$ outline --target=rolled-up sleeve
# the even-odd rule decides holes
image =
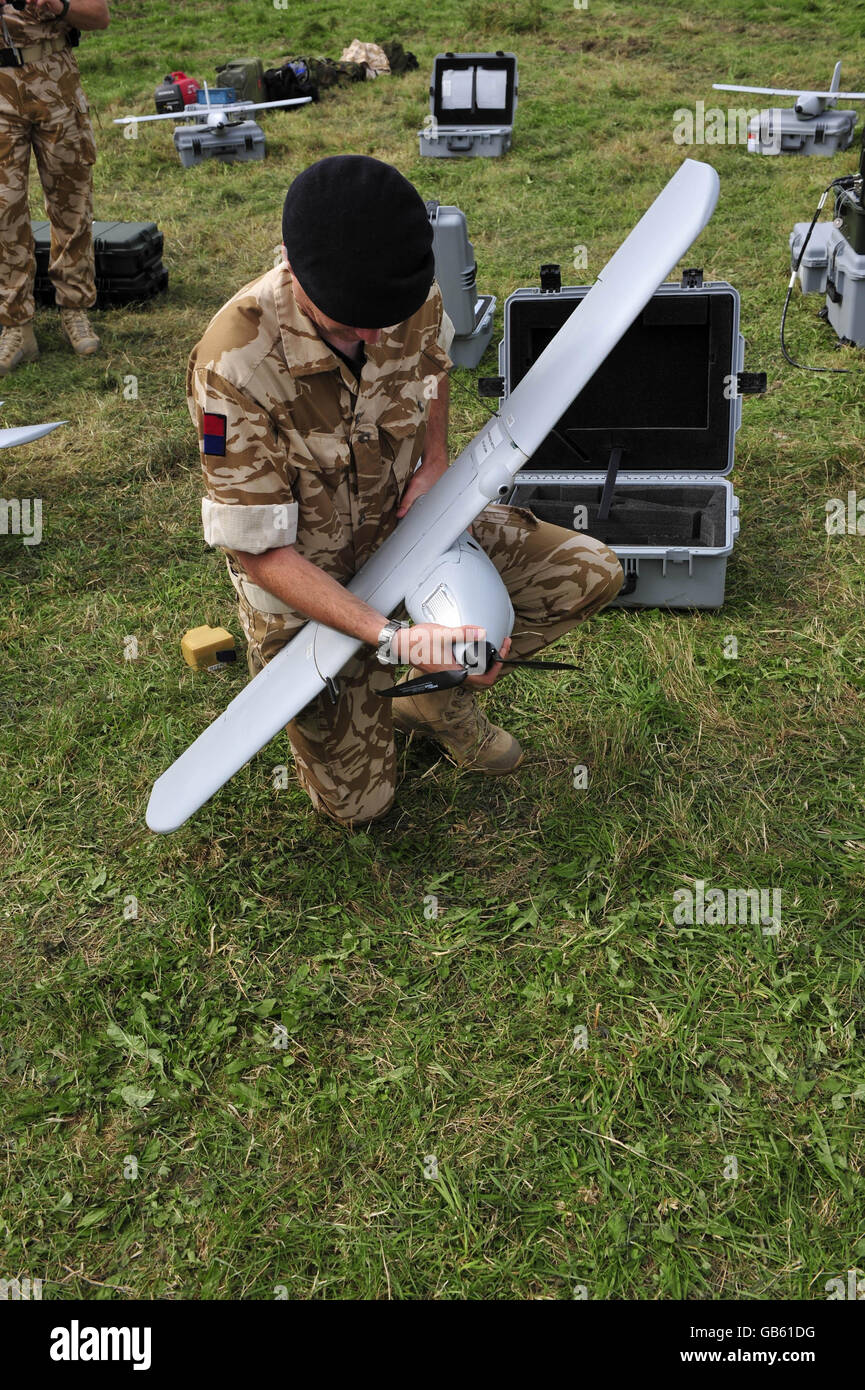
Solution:
[[[260,404],[208,366],[190,365],[187,381],[187,404],[198,435],[207,496],[202,499],[202,521],[206,543],[212,546],[258,554],[275,547],[293,544],[298,534],[298,507],[293,486],[295,473],[270,416]]]

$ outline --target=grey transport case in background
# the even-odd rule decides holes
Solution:
[[[827,110],[812,119],[802,120],[792,108],[771,108],[752,118],[748,127],[747,145],[750,152],[766,155],[789,154],[830,156],[849,147],[852,142],[857,115],[853,110]]]
[[[477,365],[492,337],[496,298],[490,295],[478,295],[476,287],[477,268],[472,245],[468,239],[466,220],[462,211],[456,206],[444,206],[431,199],[425,204],[433,230],[433,247],[436,279],[441,290],[445,310],[454,324],[455,336],[448,353],[456,366],[473,367]]]
[[[815,225],[798,273],[802,294],[815,293],[825,294],[825,305],[820,315],[827,319],[843,343],[865,348],[865,253],[857,253],[835,223],[824,222]],[[796,223],[790,236],[791,268],[795,265],[810,223]]]
[[[841,341],[859,347],[865,347],[865,253],[858,254],[838,229],[834,229],[838,238],[831,241],[826,286],[826,315]]]
[[[830,222],[816,223],[803,256],[798,272],[802,294],[825,293],[829,259],[829,236],[836,230]],[[789,239],[791,254],[791,269],[795,268],[804,241],[809,229],[810,223],[796,223]]]
[[[263,130],[252,119],[228,124],[223,127],[211,127],[199,124],[179,126],[174,130],[174,143],[184,167],[190,167],[211,158],[226,162],[237,162],[263,159],[265,155],[265,138]]]
[[[494,53],[444,53],[435,57],[430,89],[430,115],[419,133],[420,155],[432,157],[494,157],[505,153],[511,146],[518,85],[517,62],[515,54],[498,51]]]
[[[741,421],[742,395],[765,390],[765,376],[744,374],[744,340],[739,330],[739,294],[728,282],[703,283],[700,271],[685,271],[681,284],[664,283],[516,479],[509,501],[546,520],[600,538],[616,552],[626,573],[616,607],[717,608],[723,605],[727,562],[739,529],[739,504],[727,476],[733,468],[735,437]],[[499,396],[506,416],[506,398],[588,291],[588,286],[560,288],[557,265],[541,267],[541,289],[519,289],[505,301],[504,337],[499,347],[499,377],[481,381],[481,394]]]

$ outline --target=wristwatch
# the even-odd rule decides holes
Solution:
[[[377,641],[377,659],[384,665],[399,665],[399,658],[392,652],[392,641],[396,634],[401,628],[410,626],[406,621],[390,620],[380,631]]]
[[[70,6],[70,0],[62,0],[63,7],[59,14],[53,17],[57,20],[64,20],[68,13]]]

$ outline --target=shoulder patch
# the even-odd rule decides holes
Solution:
[[[204,411],[203,416],[202,439],[202,449],[205,454],[225,457],[226,450],[227,416]]]

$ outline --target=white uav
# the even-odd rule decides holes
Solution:
[[[516,473],[524,466],[558,420],[601,365],[712,216],[719,192],[718,175],[710,165],[689,159],[685,161],[602,271],[592,288],[507,399],[501,415],[483,427],[432,489],[413,504],[407,516],[346,587],[372,606],[388,616],[490,501],[508,496]],[[147,826],[161,834],[177,829],[337,675],[363,642],[310,620],[154,785],[147,809]]]

